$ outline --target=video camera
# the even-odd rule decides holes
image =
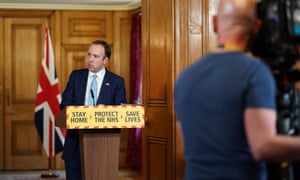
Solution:
[[[260,30],[257,35],[249,44],[248,48],[252,53],[253,55],[258,57],[269,65],[275,78],[277,87],[277,94],[276,98],[277,106],[277,129],[278,133],[293,136],[300,135],[300,94],[299,90],[296,86],[296,84],[300,79],[300,73],[299,68],[296,68],[297,63],[300,59],[300,0],[262,0],[257,3],[257,14],[262,22]],[[298,162],[288,163],[284,162],[279,165],[277,164],[268,164],[268,180],[289,180],[300,179],[300,163]]]
[[[296,86],[296,82],[300,79],[300,71],[295,68],[297,62],[300,58],[299,50],[300,44],[300,0],[262,0],[257,3],[257,14],[262,22],[260,30],[257,35],[249,44],[249,49],[254,56],[258,56],[270,66],[275,78],[277,85],[277,108],[278,116],[277,125],[278,133],[290,135],[300,135],[300,93]]]

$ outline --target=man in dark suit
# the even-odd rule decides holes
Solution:
[[[105,41],[99,40],[94,40],[90,46],[88,52],[88,68],[84,69],[75,70],[71,73],[65,90],[62,95],[62,102],[60,106],[62,111],[66,106],[87,105],[96,105],[100,104],[109,105],[118,105],[126,103],[126,95],[124,79],[121,77],[107,70],[105,67],[109,60],[111,55],[111,50],[109,46]],[[79,132],[78,130],[68,130],[67,133],[63,151],[63,157],[65,164],[67,180],[81,180],[81,168],[80,155]],[[94,91],[92,84],[96,84],[96,88]],[[90,97],[93,100],[89,100]]]

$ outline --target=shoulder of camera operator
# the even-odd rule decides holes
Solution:
[[[263,61],[259,56],[255,56],[251,51],[247,50],[246,50],[244,54],[247,56],[248,56],[255,60],[262,61]]]

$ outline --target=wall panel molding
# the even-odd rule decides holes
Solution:
[[[96,39],[101,39],[107,41],[110,45],[113,41],[113,26],[112,11],[62,11],[62,24],[64,28],[62,28],[62,44],[77,44],[79,43],[84,44],[89,44]]]

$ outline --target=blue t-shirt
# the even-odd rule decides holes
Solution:
[[[175,85],[174,94],[175,108],[177,117],[181,124],[184,144],[184,154],[186,163],[185,176],[185,180],[200,179],[213,179],[244,180],[261,180],[266,179],[266,168],[264,163],[259,163],[254,160],[250,151],[245,132],[244,123],[244,112],[247,107],[261,107],[265,108],[276,109],[276,90],[275,81],[271,72],[267,65],[262,62],[238,52],[226,52],[224,53],[212,53],[208,54],[182,72]]]

